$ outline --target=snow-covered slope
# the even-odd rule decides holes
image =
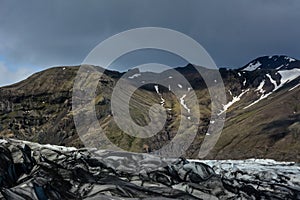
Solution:
[[[245,107],[244,109],[246,109],[256,104],[262,100],[267,98],[273,93],[281,88],[287,84],[300,77],[300,68],[293,68],[295,69],[283,70],[279,70],[275,73],[280,75],[279,82],[278,84],[275,80],[274,82],[273,78],[268,74],[265,74],[265,75],[273,85],[273,90],[267,92],[263,89],[265,84],[265,80],[262,81],[255,91],[258,91],[260,94],[259,98],[254,101],[250,104]],[[291,86],[293,87],[289,89],[293,89],[297,86]],[[298,82],[297,82],[298,84],[300,83]]]
[[[262,64],[258,61],[257,62],[251,63],[247,66],[245,66],[247,67],[241,70],[245,71],[253,71],[259,68]]]
[[[291,69],[297,67],[299,67],[299,61],[291,57],[283,55],[276,55],[274,56],[265,56],[257,58],[252,61],[240,69],[240,70],[245,71],[253,71],[259,69],[278,69],[276,70]]]

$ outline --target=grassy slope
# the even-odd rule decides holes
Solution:
[[[243,109],[253,98],[253,94],[232,106],[229,110],[223,132],[215,148],[208,158],[228,159],[235,159],[255,157],[274,158],[278,160],[294,160],[299,161],[300,147],[299,141],[300,129],[300,108],[299,104],[300,96],[299,87],[289,92],[284,89],[248,109]],[[76,133],[71,110],[71,101],[73,81],[78,68],[54,68],[34,75],[28,79],[17,84],[1,89],[2,103],[7,104],[3,99],[7,98],[14,103],[13,109],[5,110],[0,112],[1,128],[1,135],[34,141],[42,143],[50,143],[81,147],[82,143]],[[164,91],[163,96],[166,101],[166,106],[172,109],[169,113],[168,121],[164,129],[155,136],[148,139],[135,138],[122,132],[113,121],[110,108],[110,98],[112,90],[119,76],[116,72],[104,76],[102,81],[99,85],[95,101],[98,119],[101,126],[107,133],[107,137],[118,146],[124,149],[137,152],[143,152],[143,146],[148,144],[153,150],[158,149],[167,144],[175,137],[181,117],[180,112],[180,104],[172,93]],[[199,100],[201,120],[197,135],[185,156],[196,157],[200,146],[205,135],[210,118],[210,99],[208,91],[204,89],[199,80],[195,79],[193,72],[187,75],[194,80],[193,84],[196,86],[196,93]],[[146,125],[149,121],[148,113],[150,106],[161,101],[154,89],[152,90],[138,89],[130,101],[130,113],[136,123],[140,125]],[[236,95],[240,93],[241,88],[234,76],[229,74],[227,78],[227,88],[236,91]],[[91,130],[92,135],[87,135],[87,141],[96,142],[95,146],[106,147],[98,138],[99,130]],[[187,131],[192,127],[186,127]],[[192,110],[197,109],[193,106]]]

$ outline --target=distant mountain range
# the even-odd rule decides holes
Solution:
[[[287,56],[266,56],[255,59],[239,69],[219,69],[224,83],[228,102],[220,111],[228,113],[222,134],[215,147],[207,157],[207,159],[231,159],[260,158],[270,158],[278,160],[300,161],[300,61]],[[176,68],[189,82],[192,88],[188,88],[185,84],[175,81],[178,80],[170,70],[157,74],[146,72],[140,72],[136,69],[129,72],[128,79],[142,82],[146,84],[135,92],[130,103],[130,112],[134,121],[140,125],[147,125],[149,121],[148,111],[151,105],[159,103],[167,109],[168,117],[164,129],[154,136],[147,139],[135,138],[122,132],[114,121],[110,105],[112,92],[116,82],[125,74],[114,71],[106,71],[99,81],[96,93],[95,105],[97,117],[102,128],[108,132],[107,137],[117,145],[132,151],[139,152],[158,149],[171,141],[176,134],[181,117],[190,117],[181,115],[180,109],[196,109],[188,102],[184,102],[184,97],[178,101],[171,89],[175,87],[188,91],[192,89],[196,92],[199,103],[201,119],[197,135],[185,156],[192,158],[197,157],[199,149],[204,138],[208,134],[208,125],[214,121],[210,119],[211,109],[211,102],[209,92],[201,76],[190,63],[187,67]],[[51,68],[35,74],[23,81],[12,85],[0,88],[0,136],[5,137],[10,137],[37,142],[79,147],[83,145],[77,134],[73,119],[72,104],[72,92],[74,80],[80,66],[66,67]],[[152,77],[158,77],[162,80],[170,83],[169,87],[164,87],[149,82]],[[88,136],[90,140],[97,136],[97,130],[93,134]]]

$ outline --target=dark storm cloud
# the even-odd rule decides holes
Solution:
[[[174,29],[190,36],[204,46],[219,66],[240,66],[260,55],[285,54],[299,58],[300,47],[298,38],[300,34],[300,1],[296,0],[247,0],[214,0],[153,0],[149,1],[141,0],[111,0],[79,1],[75,0],[27,1],[0,0],[0,56],[12,66],[37,66],[46,67],[54,65],[68,65],[79,64],[92,49],[100,42],[111,35],[133,28],[147,26],[156,26]]]

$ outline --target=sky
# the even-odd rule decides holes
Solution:
[[[167,28],[184,33],[201,44],[211,56],[218,66],[225,66],[233,68],[242,67],[253,59],[263,55],[286,55],[300,59],[300,46],[299,42],[300,30],[300,0],[178,0],[62,0],[41,1],[37,0],[18,1],[14,0],[0,0],[0,85],[7,85],[25,78],[33,73],[53,66],[70,65],[78,65],[82,62],[92,49],[96,47],[99,43],[113,35],[130,29],[142,27],[160,27]],[[183,66],[185,61],[173,55],[165,52],[146,50],[128,54],[117,60],[114,64],[124,70],[138,64],[150,62],[161,62],[173,66]]]

